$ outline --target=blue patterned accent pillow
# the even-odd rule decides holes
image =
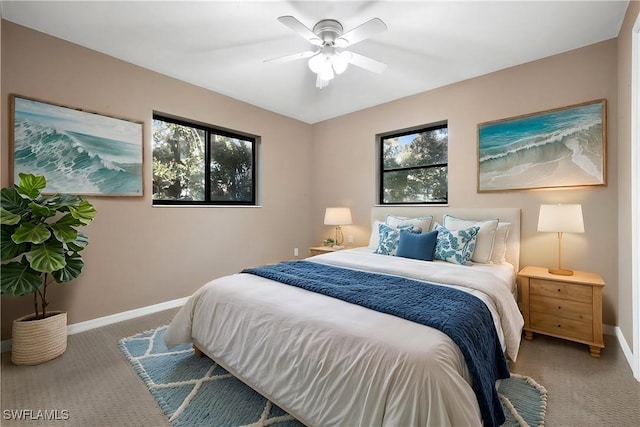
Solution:
[[[396,228],[391,227],[383,223],[379,223],[379,234],[380,238],[378,247],[375,252],[379,254],[395,256],[396,255],[399,242],[400,231],[403,230],[417,234],[421,232],[421,228],[416,228],[412,225]]]
[[[449,230],[439,224],[435,224],[435,228],[438,232],[434,258],[435,259],[462,265],[468,265],[475,248],[477,235],[479,231],[479,227],[471,227],[466,229],[454,230]]]

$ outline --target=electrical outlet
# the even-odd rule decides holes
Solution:
[[[294,248],[294,256],[297,257],[299,256],[299,250],[296,246],[296,248]]]
[[[353,244],[354,242],[354,236],[352,235],[348,235],[347,237],[347,241],[349,244]]]

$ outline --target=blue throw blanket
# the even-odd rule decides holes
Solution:
[[[306,261],[290,261],[277,264],[243,270],[243,273],[249,273],[332,297],[438,329],[449,336],[459,347],[466,361],[472,380],[472,388],[476,395],[485,426],[498,426],[504,423],[505,418],[495,385],[496,380],[509,377],[510,373],[495,329],[490,311],[480,299],[466,292],[451,288],[400,277],[355,270]]]

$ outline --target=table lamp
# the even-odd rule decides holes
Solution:
[[[344,207],[328,207],[325,212],[324,223],[326,225],[335,225],[336,231],[336,237],[335,242],[336,246],[340,246],[344,240],[343,234],[341,228],[342,225],[347,225],[352,224],[352,220],[350,208]]]
[[[549,273],[557,275],[571,276],[575,273],[569,269],[563,269],[561,265],[562,239],[563,233],[567,232],[576,233],[584,233],[584,227],[581,204],[569,204],[565,205],[540,205],[538,225],[537,232],[557,232],[558,238],[558,269],[549,269]]]

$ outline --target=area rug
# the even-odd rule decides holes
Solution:
[[[182,345],[168,350],[164,343],[163,338],[167,325],[120,340],[119,347],[124,355],[144,382],[174,427],[210,426],[291,427],[301,427],[301,423],[274,404],[243,383],[207,357],[197,357],[190,345]],[[512,374],[511,378],[499,381],[498,390],[506,417],[505,427],[526,426],[543,426],[546,409],[547,394],[545,389],[529,377]]]

